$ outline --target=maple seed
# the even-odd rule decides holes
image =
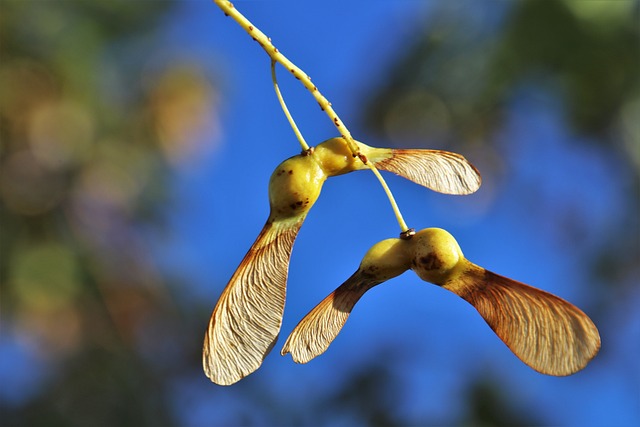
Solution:
[[[600,337],[597,329],[587,315],[570,303],[552,294],[491,272],[468,261],[452,235],[439,228],[429,228],[416,233],[411,240],[388,239],[373,246],[365,255],[357,271],[302,319],[288,338],[281,353],[291,353],[295,362],[304,363],[323,353],[341,330],[353,308],[367,290],[411,268],[422,279],[440,286],[456,294],[474,306],[490,327],[518,358],[540,373],[558,376],[570,375],[584,368],[600,349]]]
[[[355,159],[342,137],[327,140],[316,146],[284,161],[274,170],[269,183],[270,214],[262,230],[225,287],[213,311],[205,337],[203,349],[203,368],[208,377],[217,384],[231,385],[258,369],[277,339],[280,330],[285,301],[288,269],[293,244],[308,213],[319,196],[326,178],[368,168],[364,163]],[[375,148],[356,141],[363,157],[381,169],[391,171],[436,191],[455,194],[466,194],[480,186],[477,171],[461,156],[452,153],[430,150],[398,150]]]

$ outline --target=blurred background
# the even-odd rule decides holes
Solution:
[[[423,283],[411,271],[367,293],[339,336],[326,353],[304,366],[278,354],[288,333],[313,306],[354,272],[368,247],[400,232],[385,197],[372,173],[360,172],[329,180],[299,235],[291,260],[288,297],[281,339],[260,370],[231,387],[216,386],[204,376],[201,366],[202,337],[217,298],[268,216],[267,182],[274,166],[300,149],[274,95],[266,53],[210,1],[48,0],[3,0],[0,4],[0,412],[2,426],[509,426],[631,426],[640,424],[640,48],[638,1],[392,1],[350,2],[236,1],[235,5],[317,84],[357,139],[374,146],[438,148],[462,153],[480,169],[484,183],[478,193],[463,197],[439,195],[397,177],[385,174],[410,227],[443,227],[455,235],[468,259],[493,271],[546,290],[575,303],[594,320],[602,336],[602,350],[585,370],[566,378],[544,377],[521,363],[492,332],[472,307],[448,291]],[[301,130],[311,145],[337,135],[334,127],[299,83],[279,68],[280,87]]]

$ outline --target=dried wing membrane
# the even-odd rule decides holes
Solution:
[[[213,311],[205,337],[203,351],[203,367],[206,374],[213,382],[222,385],[231,385],[258,369],[266,355],[270,352],[279,334],[284,309],[289,259],[295,239],[304,220],[304,216],[293,219],[267,223],[231,278]]]
[[[445,284],[444,286],[472,304],[501,340],[525,363],[537,371],[548,375],[563,376],[572,374],[584,368],[589,361],[596,355],[600,347],[600,337],[596,327],[587,315],[572,304],[552,294],[473,265],[458,279],[458,283]]]
[[[416,149],[374,149],[370,158],[378,169],[391,172],[437,192],[456,195],[466,195],[476,192],[481,184],[481,177],[478,171],[466,158],[459,154],[440,150]]]
[[[290,352],[295,363],[306,363],[325,352],[331,343],[337,336],[346,322],[353,308],[365,292],[381,282],[372,280],[364,275],[359,270],[323,300],[304,317],[294,329],[285,343],[281,352],[282,356]]]
[[[471,303],[498,336],[519,359],[540,373],[558,376],[570,375],[584,368],[600,349],[600,337],[597,329],[589,317],[574,305],[552,294],[491,272],[466,260],[452,235],[441,229],[426,229],[419,232],[409,240],[391,239],[374,245],[365,256],[357,272],[313,309],[296,327],[286,342],[282,354],[291,353],[295,362],[304,363],[323,353],[341,330],[354,306],[366,291],[374,286],[400,274],[408,266],[424,280],[443,287]]]

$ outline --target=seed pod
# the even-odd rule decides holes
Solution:
[[[212,313],[205,337],[203,348],[203,368],[207,376],[218,385],[231,385],[258,369],[277,340],[281,325],[285,302],[288,267],[294,242],[307,214],[319,196],[326,175],[313,157],[299,155],[286,160],[277,167],[271,177],[269,186],[270,214],[264,227],[224,289]]]
[[[386,243],[391,250],[379,253],[379,257],[372,257],[369,251],[355,274],[315,308],[298,324],[287,341],[282,353],[290,352],[296,362],[305,363],[323,352],[337,335],[355,304],[367,290],[387,279],[399,274],[409,267],[417,273],[419,277],[455,293],[473,305],[498,336],[522,361],[537,371],[545,374],[560,376],[572,374],[582,369],[597,353],[600,347],[600,337],[597,329],[589,317],[576,307],[564,300],[549,293],[493,273],[466,260],[453,236],[444,230],[432,228],[422,230],[409,240],[392,239],[397,243]],[[385,266],[366,281],[363,266],[369,271],[377,271],[375,266]]]
[[[206,374],[213,382],[223,385],[233,384],[258,368],[277,340],[281,325],[285,302],[289,261],[294,242],[307,214],[319,196],[326,178],[367,168],[361,159],[353,156],[342,138],[332,138],[301,154],[290,158],[281,163],[272,174],[269,185],[270,215],[264,227],[226,286],[212,313],[204,341],[203,354],[203,367]],[[378,149],[357,142],[363,153],[363,159],[369,156],[374,163],[437,191],[464,194],[476,189],[480,182],[478,173],[462,156],[434,150],[400,150]],[[420,177],[425,174],[433,175],[429,177]]]
[[[294,361],[298,363],[305,363],[323,353],[338,334],[348,318],[353,308],[365,292],[379,284],[406,271],[409,267],[408,258],[403,251],[407,246],[405,241],[398,239],[388,239],[374,245],[365,255],[357,271],[317,306],[298,324],[285,343],[281,355],[291,353]]]

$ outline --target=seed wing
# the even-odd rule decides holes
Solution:
[[[222,385],[232,384],[258,369],[266,355],[270,352],[278,337],[281,325],[286,295],[286,286],[289,262],[293,244],[304,219],[304,217],[293,220],[286,220],[267,223],[231,278],[213,311],[205,337],[203,349],[203,367],[206,374],[213,382]]]
[[[461,155],[447,151],[419,149],[395,149],[389,150],[373,149],[370,158],[378,169],[392,172],[416,183],[440,193],[460,195],[470,194],[478,190],[481,184],[481,177],[477,169]]]
[[[358,270],[345,282],[323,300],[302,319],[289,336],[281,352],[282,356],[290,352],[295,363],[306,363],[325,352],[331,343],[337,336],[346,322],[354,306],[367,290],[379,283],[368,280]]]
[[[473,265],[468,270],[460,275],[458,279],[447,283],[444,287],[452,291],[473,305],[493,330],[522,361],[537,371],[548,375],[563,376],[572,374],[584,368],[589,361],[596,355],[600,347],[600,337],[597,329],[588,316],[572,304],[552,294],[491,272]]]

